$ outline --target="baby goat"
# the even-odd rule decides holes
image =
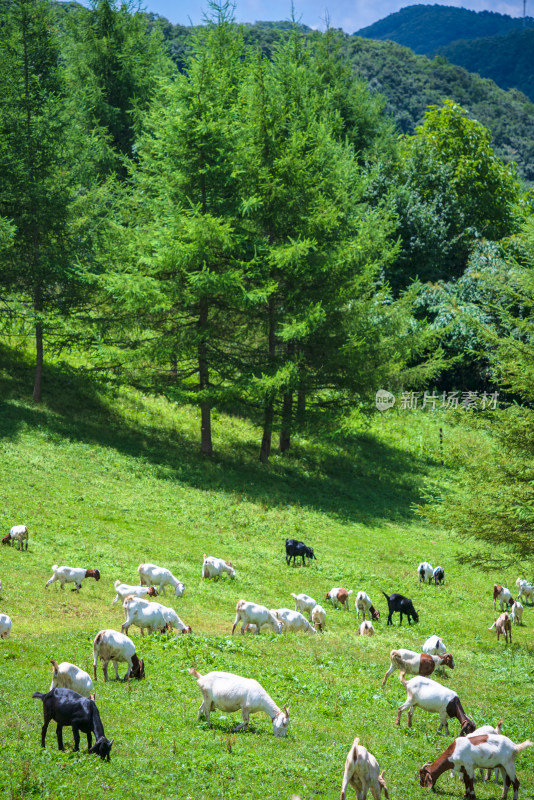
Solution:
[[[140,597],[158,597],[158,592],[154,586],[149,586],[129,585],[116,580],[114,584],[114,587],[116,591],[116,595],[112,603],[115,604],[119,599],[122,601],[129,595]]]
[[[497,635],[497,641],[499,641],[501,634],[505,636],[506,645],[508,642],[508,636],[511,644],[512,640],[512,628],[510,615],[506,612],[504,612],[495,620],[492,626],[490,626],[489,630],[495,628]]]
[[[389,800],[388,790],[383,776],[385,771],[380,772],[380,767],[375,757],[363,747],[359,745],[359,738],[356,737],[348,753],[345,764],[345,768],[341,791],[340,800],[345,800],[348,784],[352,785],[356,792],[358,800],[366,800],[368,791],[370,790],[374,800],[380,800],[382,790],[384,791],[385,799]]]
[[[418,567],[417,570],[419,577],[419,581],[424,583],[428,582],[430,584],[432,579],[434,570],[433,569],[429,562],[421,562]]]
[[[47,693],[35,692],[32,697],[43,701],[44,723],[41,734],[41,747],[45,747],[46,732],[50,721],[54,720],[57,724],[58,750],[64,750],[62,732],[64,726],[72,727],[74,740],[74,751],[79,751],[80,731],[87,735],[88,745],[88,752],[98,754],[103,759],[109,761],[113,740],[109,741],[105,736],[103,727],[97,707],[93,699],[87,698],[68,688],[56,687]],[[96,740],[92,747],[92,736],[93,732]]]
[[[357,614],[357,618],[359,618],[360,611],[362,611],[364,621],[366,618],[366,613],[370,614],[372,619],[378,620],[380,616],[380,612],[373,607],[372,602],[368,594],[363,591],[359,591],[355,601],[355,607]]]
[[[326,594],[325,599],[330,599],[334,608],[337,608],[338,602],[348,611],[349,610],[348,598],[353,594],[353,590],[348,590],[342,587],[334,587]]]
[[[236,617],[232,629],[232,636],[239,622],[242,621],[241,632],[243,634],[247,625],[255,624],[257,629],[255,633],[260,634],[260,629],[263,624],[268,624],[275,633],[280,634],[282,631],[282,627],[279,621],[273,613],[264,606],[243,600],[239,600],[236,606]]]
[[[361,635],[372,636],[375,634],[375,630],[373,624],[370,620],[364,620],[359,627],[355,635]]]
[[[235,569],[231,563],[219,558],[204,555],[203,559],[202,576],[203,579],[219,578],[226,572],[233,580],[235,577]]]
[[[280,623],[281,623],[283,632],[297,632],[302,631],[316,634],[316,630],[300,612],[285,608],[279,609],[271,609],[271,611]]]
[[[317,604],[312,610],[311,615],[312,622],[314,626],[317,631],[322,631],[325,626],[326,614],[325,610],[321,605]]]
[[[313,609],[317,604],[315,600],[310,596],[306,594],[297,594],[291,593],[291,595],[295,601],[295,610],[301,613],[306,613],[311,617],[311,613]]]
[[[494,583],[493,592],[494,610],[496,610],[496,601],[499,600],[501,612],[504,610],[504,606],[510,606],[514,603],[514,599],[511,594],[508,588],[495,584]]]
[[[71,590],[79,593],[79,589],[84,578],[93,578],[98,582],[101,576],[98,569],[93,570],[81,568],[75,568],[64,566],[52,565],[53,576],[46,582],[45,589],[51,584],[56,581],[60,581],[60,586],[63,590],[66,583],[75,582],[75,588]]]
[[[28,530],[26,525],[18,525],[12,527],[7,535],[2,538],[1,543],[11,545],[13,541],[17,541],[19,551],[25,549],[27,552],[28,546]],[[24,549],[24,541],[27,543]]]

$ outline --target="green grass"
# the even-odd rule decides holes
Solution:
[[[514,644],[507,647],[486,629],[493,620],[491,588],[496,580],[514,589],[516,574],[490,574],[466,569],[456,557],[463,546],[446,531],[431,529],[412,512],[425,483],[454,485],[461,449],[477,446],[482,457],[491,457],[490,445],[460,417],[400,412],[365,420],[357,416],[345,436],[321,441],[300,437],[289,454],[274,457],[266,467],[256,462],[260,431],[250,422],[221,414],[214,418],[215,457],[210,462],[199,455],[197,410],[174,406],[127,389],[106,392],[66,366],[50,369],[46,404],[37,408],[27,399],[28,365],[10,355],[10,369],[0,373],[0,441],[1,531],[24,521],[31,535],[28,553],[0,549],[1,609],[13,618],[11,638],[0,642],[0,798],[136,799],[147,798],[290,798],[293,791],[305,800],[338,798],[346,753],[356,734],[385,768],[391,798],[407,800],[430,797],[417,781],[419,767],[442,752],[453,737],[437,736],[438,717],[416,710],[412,729],[394,727],[396,708],[406,697],[395,673],[381,689],[391,647],[418,648],[430,634],[442,634],[458,665],[446,682],[458,692],[468,714],[480,725],[505,719],[505,731],[515,742],[534,737],[532,608],[525,608],[525,626],[514,630]],[[110,765],[73,749],[71,732],[65,732],[66,752],[58,753],[53,725],[49,728],[46,751],[40,750],[41,706],[30,694],[50,687],[50,658],[75,662],[92,674],[91,643],[102,627],[121,628],[123,608],[111,605],[114,579],[135,582],[141,560],[167,565],[187,585],[184,598],[168,600],[193,629],[193,635],[140,637],[133,627],[130,632],[146,665],[146,681],[104,684],[100,670],[95,693],[107,736],[115,738]],[[241,597],[274,607],[291,606],[291,592],[305,591],[319,600],[335,584],[368,592],[383,615],[373,639],[356,637],[355,614],[328,609],[325,635],[230,636],[236,601]],[[196,717],[201,695],[188,670],[193,665],[202,673],[219,668],[258,679],[279,705],[291,703],[291,724],[287,740],[275,739],[267,716],[254,715],[249,732],[231,733],[241,716],[214,712],[212,729]],[[54,562],[101,569],[101,582],[86,580],[80,594],[44,586]],[[410,595],[420,614],[420,625],[387,627],[382,589]],[[230,559],[237,569],[236,581],[203,582],[200,577],[203,552]],[[285,566],[285,537],[301,538],[314,547],[318,560],[306,568]],[[421,559],[445,566],[447,584],[438,588],[419,585],[415,570]],[[534,797],[534,751],[528,750],[518,758],[521,800]],[[462,784],[444,775],[438,785],[438,796],[462,798]],[[501,788],[478,784],[477,798],[498,798]],[[445,467],[439,465],[439,426],[444,428]],[[454,736],[460,727],[454,719],[449,728]]]

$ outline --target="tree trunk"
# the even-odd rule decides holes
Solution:
[[[43,362],[43,330],[42,323],[38,321],[35,327],[36,359],[33,394],[33,401],[40,404],[42,397],[42,384]]]
[[[264,410],[264,424],[259,459],[261,463],[267,463],[271,449],[272,430],[274,417],[274,396],[271,392],[267,398]],[[275,330],[274,299],[270,296],[268,308],[269,329],[268,336],[268,360],[271,367],[271,371],[274,370],[276,349]]]
[[[297,397],[297,411],[296,413],[299,426],[303,424],[305,416],[306,404],[306,393],[304,389],[299,389]]]
[[[206,342],[208,317],[209,309],[207,299],[202,299],[200,305],[199,323],[200,337],[198,347],[199,381],[199,386],[201,391],[207,391],[209,388],[209,372]],[[211,404],[207,401],[201,400],[200,406],[201,412],[201,453],[207,455],[212,455],[213,451],[211,432]]]
[[[290,448],[291,429],[293,402],[293,392],[284,393],[283,399],[282,416],[282,424],[279,443],[280,452],[284,452]]]

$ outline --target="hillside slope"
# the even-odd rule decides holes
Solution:
[[[171,800],[285,799],[297,793],[304,799],[338,797],[345,757],[355,735],[379,758],[392,797],[429,800],[417,779],[418,767],[440,754],[459,729],[456,720],[450,721],[451,737],[437,736],[438,717],[417,711],[412,728],[394,726],[396,709],[406,696],[395,674],[385,690],[380,686],[393,647],[419,648],[428,635],[442,634],[458,665],[444,682],[459,693],[466,710],[479,725],[505,719],[505,732],[516,742],[531,734],[532,630],[534,609],[525,608],[525,627],[514,630],[514,645],[506,647],[486,628],[494,620],[490,589],[495,580],[513,586],[516,575],[487,574],[467,568],[454,557],[460,544],[449,532],[428,528],[412,514],[424,482],[453,484],[457,478],[457,454],[467,447],[479,446],[481,457],[492,457],[485,444],[455,417],[397,411],[354,428],[351,437],[320,442],[300,437],[294,451],[261,467],[256,460],[256,430],[246,421],[220,414],[215,422],[217,455],[208,461],[196,451],[197,411],[124,388],[108,392],[74,370],[49,366],[49,405],[36,406],[23,394],[27,365],[2,349],[0,425],[1,528],[24,521],[31,531],[28,553],[5,547],[0,552],[0,609],[14,620],[10,639],[0,641],[0,796],[10,798],[141,800],[150,795]],[[66,752],[58,753],[52,724],[44,751],[40,747],[42,707],[31,695],[49,689],[51,659],[72,661],[92,673],[91,645],[99,628],[121,628],[123,609],[111,603],[115,578],[136,583],[138,563],[149,560],[168,566],[187,586],[183,598],[163,597],[194,630],[190,636],[130,634],[147,669],[144,682],[103,682],[100,666],[94,689],[106,735],[115,739],[109,765],[87,754],[83,735],[80,754],[73,754],[71,730],[64,731]],[[196,717],[201,695],[188,670],[193,666],[203,674],[216,668],[258,679],[279,705],[290,702],[291,725],[287,739],[276,740],[266,715],[253,715],[249,731],[233,732],[240,715],[214,711],[212,729]],[[307,592],[326,605],[327,627],[325,634],[230,636],[236,601],[241,597],[275,607],[292,606],[291,592]],[[357,637],[355,612],[333,611],[322,598],[335,585],[367,590],[382,615],[373,638]],[[80,594],[44,586],[54,562],[101,569],[101,581],[85,581]],[[419,625],[387,626],[382,589],[410,595],[420,615]],[[200,576],[203,552],[230,559],[236,568],[236,581],[204,582]],[[303,539],[314,547],[318,559],[306,567],[286,567],[283,540],[288,536]],[[426,559],[445,566],[445,586],[422,586],[416,574],[417,562]],[[534,752],[528,751],[517,762],[522,788],[534,784]],[[464,786],[445,775],[440,790],[461,800]],[[438,426],[444,428],[446,466],[438,466]],[[495,797],[494,787],[477,787],[477,797]]]
[[[354,35],[382,41],[389,40],[410,48],[417,54],[432,54],[439,48],[461,39],[467,40],[506,34],[510,31],[534,26],[534,18],[526,17],[525,22],[520,18],[487,11],[477,12],[462,8],[435,4],[408,6],[371,25],[356,31]]]

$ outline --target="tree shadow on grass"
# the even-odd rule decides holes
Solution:
[[[67,366],[47,367],[46,404],[32,405],[27,393],[32,377],[32,367],[21,357],[0,348],[0,362],[9,357],[9,371],[0,371],[0,439],[16,440],[24,430],[39,430],[52,442],[66,439],[106,447],[161,468],[158,477],[207,491],[228,492],[239,498],[269,506],[299,506],[328,513],[343,521],[355,521],[370,525],[379,520],[401,520],[411,516],[412,505],[420,501],[419,488],[428,469],[428,461],[365,434],[333,444],[316,441],[296,444],[290,453],[273,457],[267,466],[258,462],[258,442],[226,439],[222,449],[209,459],[200,454],[197,441],[180,432],[152,422],[141,430],[114,409],[112,400],[105,400],[107,389],[79,371]],[[214,426],[215,442],[218,427]]]

